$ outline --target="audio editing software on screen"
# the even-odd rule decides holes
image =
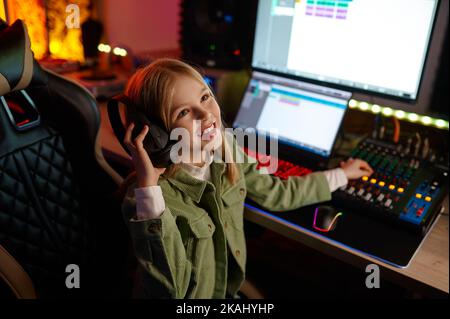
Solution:
[[[275,1],[260,1],[254,47],[253,67],[296,75],[302,77],[388,95],[414,100],[417,96],[437,6],[437,0],[295,0],[288,1],[277,0]]]

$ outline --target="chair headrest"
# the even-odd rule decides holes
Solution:
[[[4,95],[10,92],[24,89],[31,85],[41,85],[46,84],[47,80],[46,75],[34,58],[26,26],[22,20],[16,20],[14,23],[6,28],[2,25],[0,29],[0,96]]]

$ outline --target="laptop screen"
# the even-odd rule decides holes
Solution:
[[[240,107],[233,125],[234,128],[253,129],[258,133],[268,134],[275,132],[279,142],[297,148],[325,157],[330,156],[342,121],[347,108],[348,102],[351,97],[351,93],[317,85],[258,72],[253,72]]]

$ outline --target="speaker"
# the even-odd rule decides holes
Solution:
[[[183,59],[203,66],[224,69],[234,70],[243,68],[250,65],[253,46],[253,41],[256,18],[257,0],[182,0],[180,4],[181,7],[180,12],[180,43]]]

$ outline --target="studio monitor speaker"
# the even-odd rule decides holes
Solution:
[[[224,69],[240,69],[251,64],[251,58],[256,17],[257,4],[257,0],[182,0],[180,14],[180,30],[181,34],[180,38],[182,53],[184,59],[206,67],[212,67]]]

